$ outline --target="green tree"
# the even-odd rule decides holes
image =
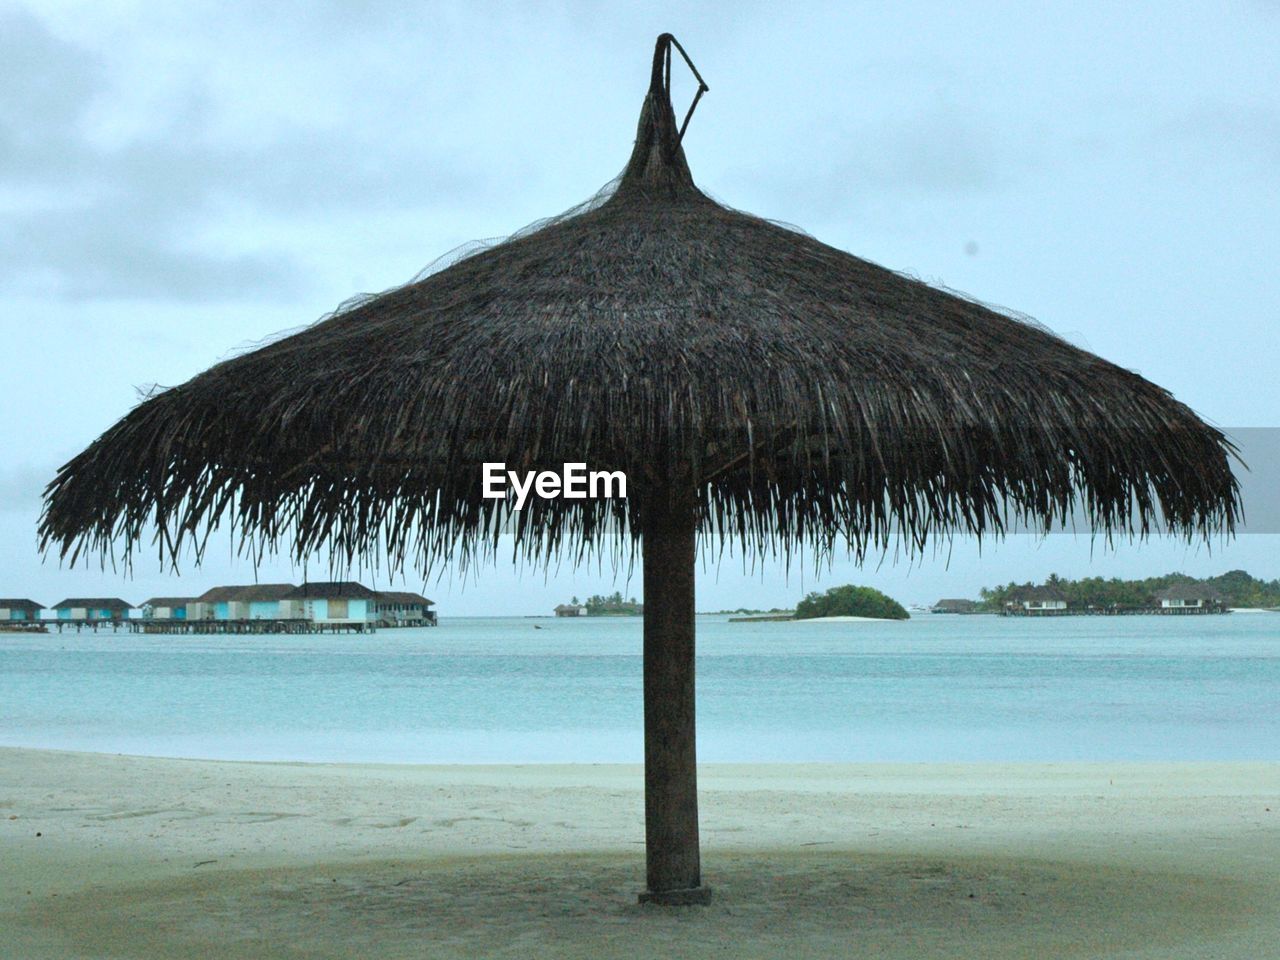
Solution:
[[[610,616],[639,615],[641,606],[633,599],[629,601],[624,600],[620,591],[615,591],[611,596],[594,595],[588,598],[585,605],[589,616]]]
[[[896,601],[879,591],[872,588],[848,585],[831,588],[824,593],[810,593],[796,605],[795,619],[837,616],[857,616],[901,620],[909,619],[909,613]]]
[[[1064,579],[1052,573],[1045,584],[1056,587],[1066,597],[1069,607],[1075,609],[1125,607],[1133,608],[1151,606],[1156,595],[1174,584],[1185,583],[1207,585],[1222,594],[1228,607],[1280,607],[1280,580],[1262,581],[1242,570],[1233,570],[1218,576],[1199,580],[1182,573],[1171,573],[1159,576],[1130,580],[1116,578],[1088,577],[1077,580]],[[1011,594],[1032,586],[1030,582],[1020,585],[1012,582],[1007,585],[981,589],[979,594],[983,608],[993,611],[999,611]]]

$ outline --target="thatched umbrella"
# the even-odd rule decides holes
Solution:
[[[351,303],[305,330],[219,365],[140,404],[61,470],[46,492],[41,544],[69,558],[135,547],[150,529],[162,558],[202,544],[222,517],[256,550],[285,541],[302,558],[324,549],[339,561],[387,555],[395,568],[491,556],[507,522],[523,559],[641,551],[643,559],[647,897],[663,902],[705,901],[699,865],[694,726],[694,571],[696,539],[739,543],[746,551],[849,548],[857,557],[900,536],[915,550],[933,533],[1000,533],[1017,520],[1049,528],[1080,510],[1109,537],[1166,528],[1194,537],[1233,529],[1239,505],[1225,437],[1153,384],[1018,319],[852,256],[795,230],[721,206],[699,191],[690,176],[669,94],[672,37],[660,36],[633,153],[621,177],[593,202],[397,289]],[[627,500],[533,500],[522,512],[482,495],[482,463],[501,461],[513,470],[558,469],[568,461],[627,473]]]

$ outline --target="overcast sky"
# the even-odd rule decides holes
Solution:
[[[675,32],[710,85],[684,141],[695,180],[721,202],[793,224],[840,248],[1025,313],[1071,340],[1162,385],[1220,427],[1279,427],[1280,395],[1280,3],[1255,0],[1210,4],[698,3],[627,5],[608,3],[6,3],[0,0],[0,321],[4,329],[0,479],[0,594],[52,603],[68,595],[119,595],[132,602],[256,577],[227,551],[176,581],[143,557],[132,578],[40,561],[34,546],[40,491],[58,467],[135,404],[139,387],[180,383],[245,344],[313,321],[354,293],[398,285],[453,246],[501,235],[583,200],[619,172],[629,153],[656,34]],[[729,561],[701,576],[699,608],[788,605],[804,590],[850,581],[872,584],[908,602],[974,594],[981,585],[1048,575],[1210,574],[1237,567],[1280,577],[1280,536],[1249,535],[1209,550],[1160,541],[1105,550],[1085,537],[1016,538],[978,550],[968,541],[918,563],[843,564],[817,578]],[[608,571],[515,572],[502,565],[467,583],[434,580],[425,588],[446,615],[541,612],[571,595],[615,589]],[[260,580],[301,580],[302,572],[282,562],[257,571]],[[693,91],[678,73],[677,101]],[[639,576],[616,587],[639,595]]]

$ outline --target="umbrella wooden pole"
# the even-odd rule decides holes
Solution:
[[[670,494],[668,490],[652,491],[645,503],[643,529],[645,789],[647,890],[639,896],[641,901],[673,905],[708,903],[711,891],[701,884],[697,797],[695,731],[694,605],[696,504],[692,489]]]

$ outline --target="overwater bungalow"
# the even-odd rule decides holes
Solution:
[[[560,604],[553,609],[556,617],[575,617],[587,615],[587,607],[575,604]]]
[[[1056,588],[1046,585],[1024,588],[1016,592],[1006,600],[1004,613],[1011,615],[1028,615],[1037,616],[1066,614],[1068,605],[1065,596]]]
[[[217,586],[206,591],[188,605],[188,620],[231,620],[233,611],[232,604],[242,588],[241,586]]]
[[[377,593],[355,581],[337,582],[309,582],[295,588],[284,598],[299,605],[301,616],[316,623],[364,623],[377,624]]]
[[[28,599],[0,599],[0,624],[17,622],[21,623],[38,622],[40,618],[40,613],[43,608],[40,604]]]
[[[187,618],[189,604],[196,602],[196,598],[186,597],[155,597],[147,600],[142,604],[143,617],[147,619],[166,620],[183,620]]]
[[[977,612],[978,605],[975,601],[966,599],[941,599],[930,608],[930,612],[938,614],[971,614]]]
[[[118,622],[126,620],[134,606],[119,598],[68,598],[50,608],[54,611],[56,620],[66,622]]]
[[[436,613],[430,609],[434,602],[417,593],[401,591],[375,591],[374,608],[375,616],[380,626],[414,626],[437,625]]]
[[[298,588],[293,584],[258,584],[218,586],[207,591],[188,605],[188,619],[239,620],[274,620],[299,619],[304,616],[301,605],[291,602],[287,599]]]
[[[1153,601],[1159,613],[1172,614],[1215,613],[1226,612],[1227,608],[1224,596],[1217,590],[1207,585],[1194,583],[1177,583],[1156,594]]]
[[[294,584],[258,584],[243,588],[237,602],[248,605],[248,619],[299,619],[304,617],[303,605],[289,598],[297,588]]]

